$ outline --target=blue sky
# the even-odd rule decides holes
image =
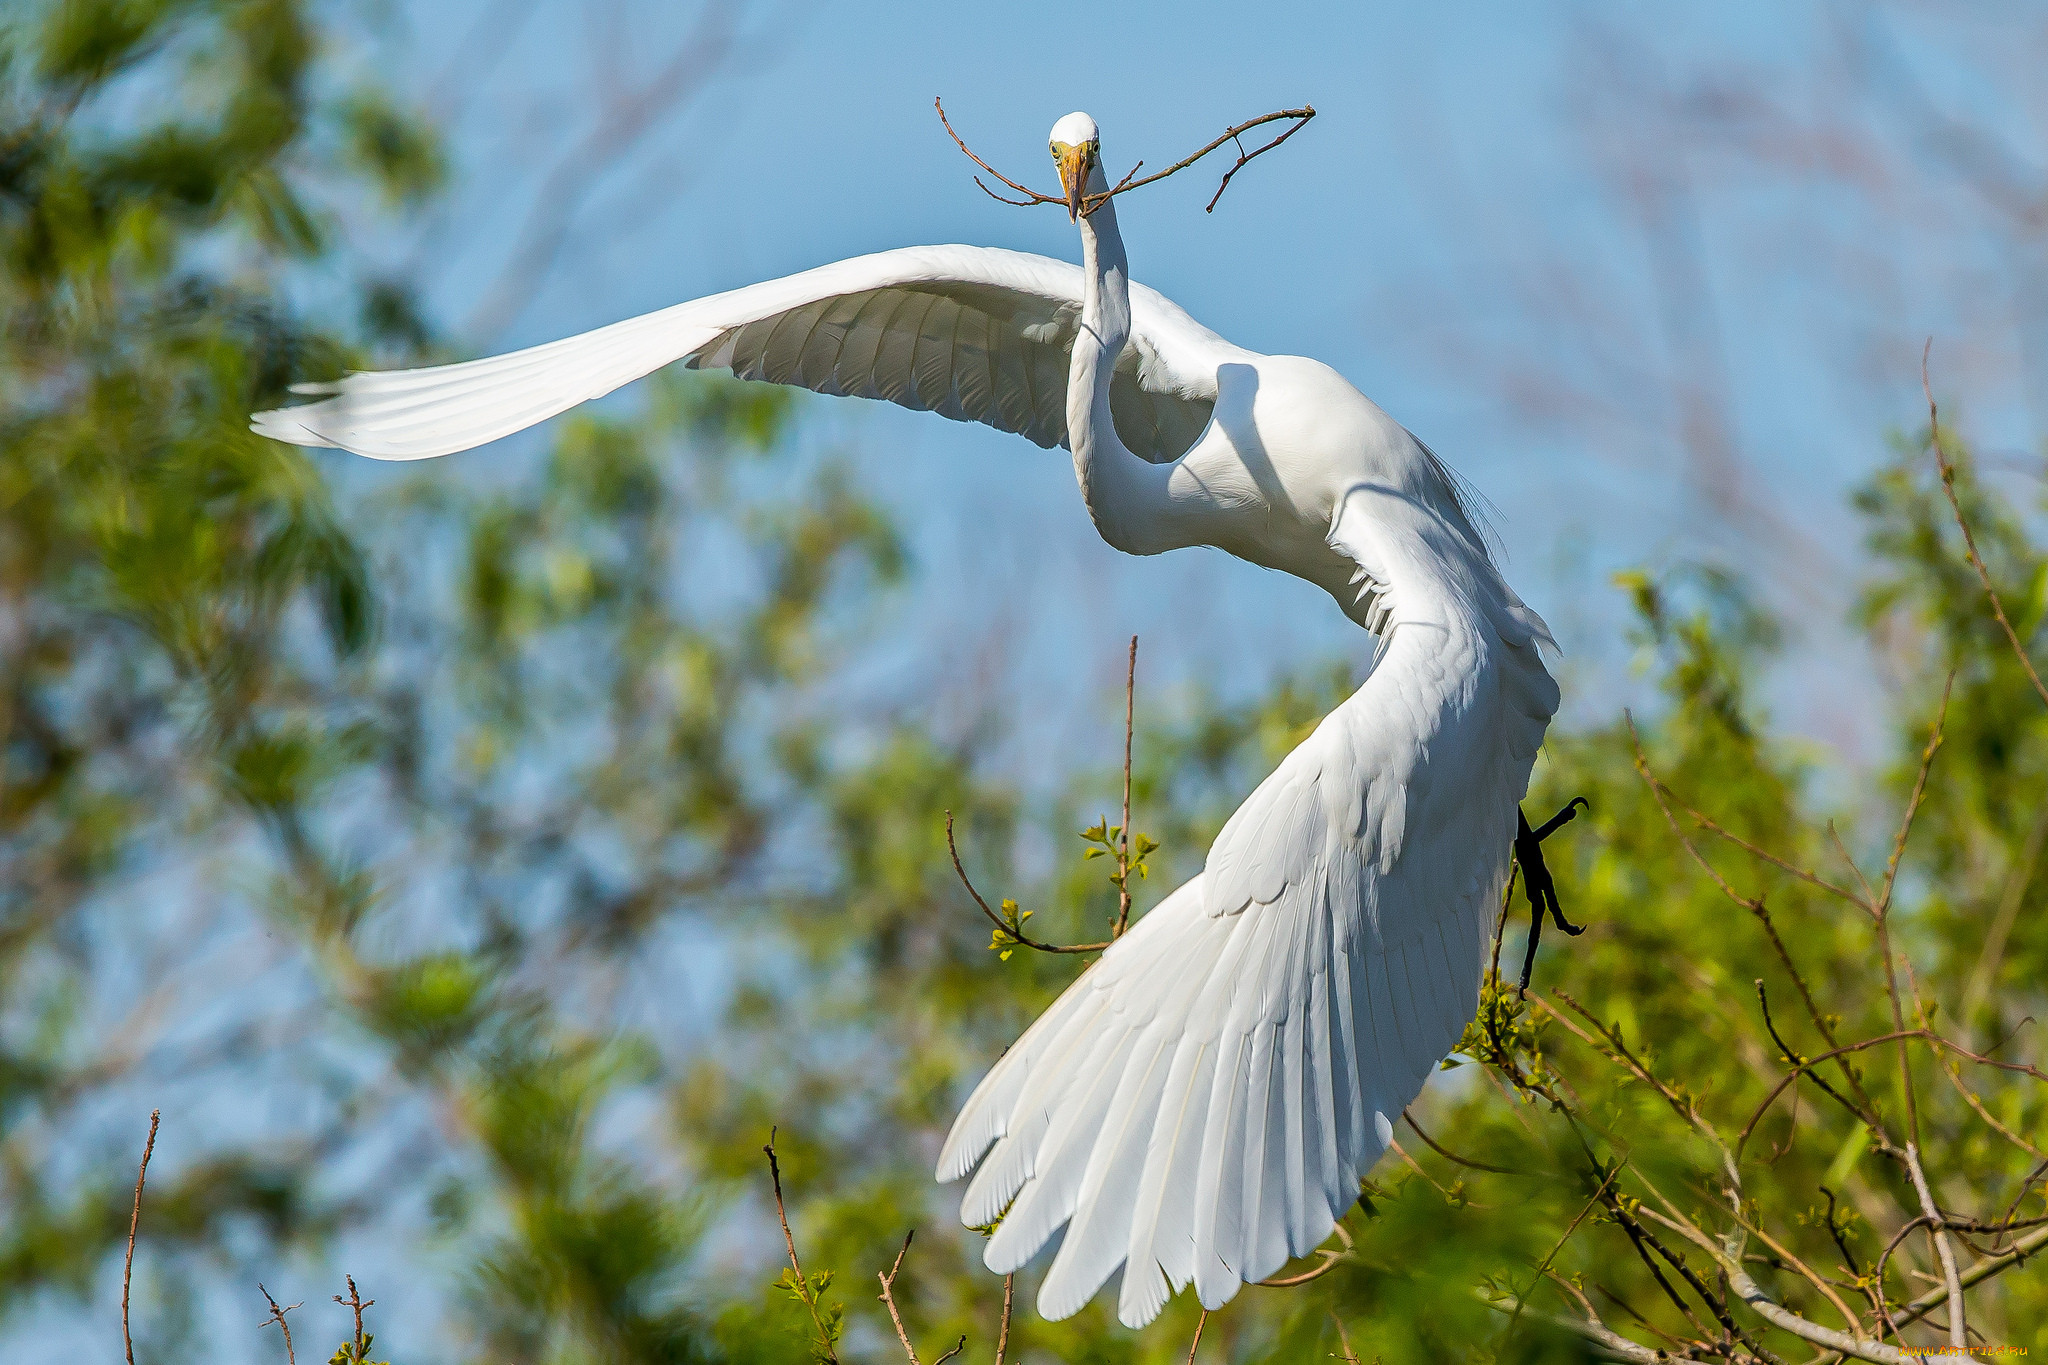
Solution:
[[[459,180],[451,203],[393,256],[421,273],[436,317],[483,351],[525,345],[703,294],[897,244],[958,240],[1075,256],[1073,230],[1056,211],[1010,209],[983,196],[931,111],[937,94],[982,155],[1022,179],[1046,181],[1045,129],[1071,107],[1097,116],[1111,163],[1167,164],[1240,118],[1308,101],[1320,115],[1303,135],[1244,174],[1212,216],[1201,213],[1221,163],[1131,196],[1121,207],[1135,274],[1241,345],[1326,359],[1436,448],[1496,506],[1512,580],[1551,620],[1568,652],[1568,715],[1597,721],[1638,695],[1610,572],[1704,556],[1739,569],[1794,623],[1792,655],[1772,699],[1785,722],[1856,756],[1882,719],[1881,683],[1840,623],[1851,598],[1860,536],[1846,494],[1885,453],[1885,433],[1919,421],[1918,347],[1934,334],[1946,393],[2001,448],[2036,449],[2011,290],[1999,271],[2014,246],[1926,149],[1929,113],[1893,107],[1907,67],[1933,109],[2023,140],[2037,125],[2025,72],[2038,53],[1989,5],[1968,25],[1892,10],[1730,4],[1679,15],[1600,5],[1082,5],[802,4],[738,11],[739,53],[712,80],[576,192],[560,257],[478,336],[476,315],[535,212],[538,187],[614,98],[657,70],[702,16],[648,0],[592,6],[464,2],[397,7],[402,22],[374,58],[449,122]],[[1128,632],[1145,634],[1155,674],[1237,692],[1359,642],[1317,591],[1203,551],[1134,562],[1094,540],[1064,459],[1012,438],[861,402],[817,400],[805,430],[819,446],[854,448],[910,526],[924,584],[901,618],[942,623],[922,638],[907,624],[897,686],[964,672],[989,650],[1028,664],[1024,728],[1083,743]],[[1705,452],[1688,447],[1688,392],[1713,416]]]
[[[536,192],[616,96],[661,66],[699,12],[654,0],[384,0],[394,28],[359,55],[449,124],[455,193],[422,229],[365,245],[421,280],[436,318],[482,351],[538,342],[681,300],[893,245],[954,240],[1076,256],[1064,215],[1004,207],[982,196],[930,109],[938,94],[980,152],[1021,179],[1050,184],[1045,130],[1073,107],[1098,117],[1111,165],[1168,163],[1240,118],[1308,101],[1321,112],[1309,130],[1243,174],[1212,216],[1201,211],[1224,164],[1206,165],[1120,204],[1135,274],[1241,345],[1326,359],[1430,443],[1495,505],[1511,578],[1565,643],[1569,716],[1599,722],[1640,697],[1610,570],[1707,556],[1744,571],[1796,629],[1772,702],[1784,721],[1856,758],[1884,716],[1883,670],[1838,626],[1853,591],[1859,533],[1845,496],[1886,453],[1886,431],[1921,421],[1917,366],[1922,340],[1936,337],[1937,382],[1962,428],[2014,459],[2039,452],[2041,358],[2025,341],[2048,320],[2048,285],[2032,296],[2021,263],[2048,255],[2014,229],[1938,135],[1955,122],[1985,134],[2029,172],[2048,119],[2041,38],[1998,2],[1959,18],[1907,3],[1873,10],[1737,3],[1672,12],[1617,4],[1331,5],[817,4],[745,11],[743,55],[576,193],[561,257],[486,336],[467,327],[535,213]],[[1003,756],[1038,778],[1107,759],[1126,637],[1142,633],[1147,688],[1197,683],[1230,696],[1367,643],[1317,590],[1206,551],[1134,561],[1099,544],[1063,456],[1003,435],[872,404],[815,399],[803,435],[818,451],[847,450],[907,524],[921,571],[859,676],[867,708],[964,694],[997,677],[1019,734]],[[520,462],[518,441],[452,458],[479,480]],[[405,473],[330,453],[329,467],[359,489]],[[1684,427],[1688,385],[1723,426],[1704,440]],[[387,1301],[404,1313],[439,1292],[426,1280],[393,1282]]]

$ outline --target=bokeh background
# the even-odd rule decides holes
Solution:
[[[924,415],[683,376],[656,377],[547,428],[420,469],[279,449],[240,432],[291,381],[512,348],[867,250],[954,240],[1075,256],[1070,224],[983,197],[931,105],[1010,175],[1046,181],[1045,129],[1072,107],[1098,118],[1109,163],[1166,164],[1239,119],[1306,101],[1319,117],[1203,214],[1219,164],[1123,201],[1134,274],[1239,344],[1324,358],[1430,443],[1490,502],[1509,576],[1558,633],[1567,700],[1545,790],[1608,782],[1621,709],[1684,728],[1703,648],[1740,688],[1706,700],[1762,750],[1716,776],[1769,775],[1761,828],[1794,811],[1878,834],[1969,584],[1930,606],[1910,570],[1944,545],[1926,516],[1921,358],[1999,516],[1998,567],[2029,612],[2048,371],[2048,17],[2019,3],[1640,6],[669,4],[640,0],[28,0],[1,17],[0,217],[8,270],[0,396],[0,737],[0,1360],[112,1350],[132,1167],[151,1108],[164,1111],[136,1275],[138,1360],[278,1358],[254,1284],[295,1302],[324,1352],[342,1271],[363,1282],[393,1361],[805,1359],[758,1152],[773,1122],[821,1264],[844,1266],[849,1358],[888,1358],[864,1285],[905,1227],[933,1247],[913,1290],[933,1338],[992,1323],[991,1285],[920,1176],[957,1098],[1073,968],[994,955],[946,860],[941,812],[955,811],[976,877],[1079,936],[1114,899],[1072,833],[1112,807],[1127,640],[1139,635],[1138,825],[1166,841],[1139,905],[1197,865],[1217,822],[1367,663],[1370,648],[1313,588],[1204,551],[1134,561],[1098,543],[1063,455]],[[2035,724],[1983,713],[2000,768],[1973,786],[1931,896],[1928,976],[1953,957],[1963,1025],[1995,1021],[2045,945],[2013,913],[2037,879]],[[1028,1359],[1180,1359],[1193,1317],[1133,1337],[1096,1307]],[[1247,1299],[1203,1359],[1299,1349],[1301,1309]],[[1500,1340],[1464,1305],[1501,1359],[1563,1349],[1547,1338]]]

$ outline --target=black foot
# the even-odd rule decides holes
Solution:
[[[1583,932],[1583,926],[1572,925],[1563,915],[1554,884],[1541,852],[1541,842],[1574,818],[1582,807],[1591,809],[1584,797],[1575,797],[1539,828],[1533,830],[1518,809],[1518,831],[1512,852],[1523,873],[1524,888],[1532,910],[1532,920],[1518,989],[1525,993],[1531,979],[1535,957],[1546,911],[1559,930],[1575,936]]]

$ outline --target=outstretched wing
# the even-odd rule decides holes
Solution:
[[[1037,255],[952,244],[909,248],[860,257],[676,306],[545,345],[472,362],[406,371],[357,373],[333,384],[297,385],[296,392],[329,395],[324,401],[256,414],[251,426],[261,434],[301,445],[336,446],[380,459],[407,460],[448,454],[511,434],[677,360],[830,394],[880,399],[1021,434],[1044,448],[1064,444],[1068,359],[1081,306],[1083,279],[1079,267]],[[1154,463],[1185,453],[1207,424],[1215,397],[1215,366],[1240,353],[1157,292],[1133,284],[1133,339],[1120,358],[1111,390],[1114,421],[1127,446]]]
[[[1191,1283],[1210,1309],[1324,1241],[1391,1138],[1392,1125],[1460,1034],[1474,1007],[1490,926],[1535,748],[1558,697],[1529,643],[1512,644],[1474,622],[1397,624],[1370,678],[1256,789],[1219,835],[1202,874],[1180,888],[1105,953],[998,1063],[962,1110],[939,1161],[942,1181],[976,1171],[961,1212],[970,1226],[1001,1220],[985,1251],[988,1267],[1002,1274],[1020,1267],[1069,1224],[1038,1301],[1048,1319],[1076,1312],[1121,1265],[1120,1318],[1133,1327],[1151,1321],[1173,1291]]]

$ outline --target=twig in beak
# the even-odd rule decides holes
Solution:
[[[1038,204],[1058,204],[1069,208],[1070,217],[1089,216],[1114,196],[1161,180],[1190,166],[1227,143],[1235,143],[1239,154],[1236,162],[1225,175],[1204,211],[1212,212],[1232,179],[1249,161],[1281,145],[1317,114],[1312,106],[1273,112],[1234,126],[1197,151],[1161,171],[1140,179],[1133,179],[1143,164],[1142,160],[1111,189],[1097,194],[1078,194],[1078,178],[1070,183],[1062,166],[1063,196],[1043,194],[1001,174],[971,150],[950,124],[940,99],[935,98],[935,105],[945,129],[959,148],[979,167],[1025,198],[1015,201],[997,193],[975,176],[977,186],[1002,203],[1023,207]],[[1250,129],[1283,119],[1294,120],[1293,126],[1261,146],[1246,152],[1240,139]]]

